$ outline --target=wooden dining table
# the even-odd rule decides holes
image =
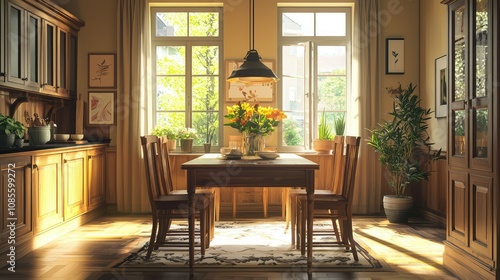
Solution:
[[[319,169],[319,164],[295,154],[287,153],[281,153],[277,159],[271,160],[260,159],[258,156],[244,157],[240,159],[227,159],[219,154],[206,154],[182,164],[182,169],[187,170],[187,189],[189,201],[188,223],[189,239],[189,267],[191,274],[194,270],[195,211],[194,196],[197,187],[304,187],[307,193],[307,233],[312,232],[313,223],[314,193],[314,172]],[[312,234],[306,234],[307,240],[307,269],[309,274],[311,273],[312,261]]]

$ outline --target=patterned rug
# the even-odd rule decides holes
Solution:
[[[291,246],[290,230],[284,232],[285,226],[284,221],[272,221],[268,220],[262,221],[250,220],[252,221],[226,221],[217,223],[214,237],[204,256],[201,256],[199,249],[195,251],[195,270],[225,269],[251,269],[281,271],[306,271],[307,265],[306,256],[301,256],[300,251]],[[358,251],[359,261],[354,260],[351,252],[346,252],[344,248],[336,247],[313,247],[313,267],[315,271],[363,271],[367,270],[386,271],[392,270],[384,263],[380,261],[355,237]],[[186,248],[172,248],[164,247],[153,251],[151,258],[147,261],[145,258],[148,246],[147,242],[120,262],[112,267],[136,270],[148,269],[177,270],[187,269],[189,256]],[[187,230],[187,223],[181,222],[171,226],[176,229]],[[314,228],[332,228],[325,222],[315,222]]]

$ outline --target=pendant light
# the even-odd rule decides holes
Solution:
[[[253,83],[264,83],[275,82],[279,80],[275,73],[269,68],[261,62],[261,58],[258,53],[254,48],[254,0],[250,0],[250,49],[245,56],[243,64],[232,72],[230,76],[227,80],[228,82]]]

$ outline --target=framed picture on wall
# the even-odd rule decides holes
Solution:
[[[89,92],[88,97],[88,125],[114,125],[116,120],[116,100],[115,98],[116,92],[112,91],[113,92]]]
[[[249,84],[242,83],[236,82],[227,82],[226,95],[226,101],[242,101],[273,102],[274,100],[275,83]],[[226,60],[226,77],[229,77],[233,70],[237,69],[244,61]],[[272,60],[261,60],[265,65],[271,69],[273,69],[274,63]]]
[[[112,53],[89,53],[88,58],[88,88],[116,88],[116,54]]]
[[[404,60],[405,55],[404,40],[403,38],[386,38],[386,74],[404,74],[405,70],[405,58]]]
[[[448,87],[447,74],[447,55],[442,56],[435,59],[435,118],[447,117],[447,91]]]

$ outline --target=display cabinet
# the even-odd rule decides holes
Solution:
[[[441,1],[448,5],[448,58],[449,77],[448,106],[448,153],[447,232],[443,261],[445,267],[457,275],[462,275],[466,278],[496,278],[498,266],[498,224],[497,219],[499,198],[498,173],[499,175],[498,152],[496,138],[499,129],[497,112],[499,108],[498,95],[498,63],[492,59],[498,55],[498,37],[497,20],[499,7],[497,1],[486,0]]]

